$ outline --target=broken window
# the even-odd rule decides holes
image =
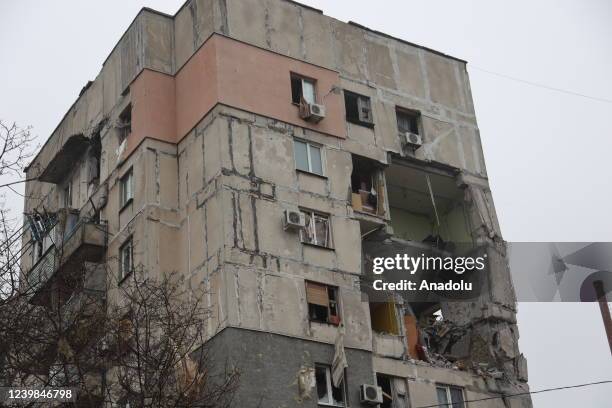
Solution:
[[[69,180],[65,186],[62,191],[63,200],[63,204],[64,208],[72,208],[73,199],[72,188],[72,180]]]
[[[464,398],[463,393],[463,389],[459,387],[450,386],[444,385],[438,385],[436,388],[439,406],[446,406],[452,408],[465,408]]]
[[[126,140],[130,134],[132,129],[131,122],[131,115],[132,113],[131,104],[128,105],[119,116],[119,121],[117,126],[119,130],[119,142],[120,144]]]
[[[383,403],[378,406],[381,408],[408,408],[406,386],[404,379],[380,374],[376,374],[377,384],[382,389],[383,395]]]
[[[305,216],[305,228],[300,230],[300,234],[301,242],[327,248],[332,248],[332,243],[330,221],[329,215],[323,214],[308,210],[300,210]]]
[[[347,121],[364,126],[372,127],[374,125],[370,99],[369,97],[361,95],[345,90],[344,93],[345,98],[346,118]]]
[[[89,150],[88,165],[88,183],[91,184],[96,185],[99,183],[101,160],[101,146],[100,133],[98,132],[94,134],[91,140],[91,146]]]
[[[292,102],[294,104],[300,105],[303,101],[309,104],[313,104],[316,103],[315,80],[307,78],[295,74],[291,74],[291,80]]]
[[[384,215],[384,204],[382,199],[384,194],[383,181],[383,173],[376,161],[359,156],[353,155],[352,161],[353,165],[353,170],[351,176],[351,188],[352,192],[351,199],[353,210],[370,213],[376,215]]]
[[[119,282],[123,281],[133,270],[133,240],[131,236],[122,244],[119,250]]]
[[[315,377],[317,390],[318,404],[339,407],[344,407],[344,382],[341,383],[339,387],[335,387],[332,382],[330,366],[318,364],[315,365]]]
[[[296,139],[294,142],[294,153],[296,168],[298,170],[307,172],[323,176],[322,147],[318,145]]]
[[[403,135],[407,133],[419,134],[419,124],[418,126],[419,118],[419,113],[414,111],[404,110],[406,109],[397,108],[396,111],[397,125],[399,133]]]
[[[307,299],[309,320],[317,322],[338,325],[340,321],[338,302],[338,289],[337,287],[306,281],[306,295]]]
[[[133,200],[133,170],[131,167],[126,173],[120,180],[120,208],[122,209],[129,203]]]
[[[399,325],[395,303],[392,301],[387,302],[374,302],[369,304],[371,320],[372,330],[379,333],[383,333],[395,335],[399,335]]]
[[[408,241],[422,242],[441,250],[451,252],[461,248],[467,250],[471,248],[473,244],[467,210],[464,204],[464,191],[457,184],[455,177],[438,172],[423,170],[407,165],[394,163],[385,169],[385,183],[391,223],[395,237]]]

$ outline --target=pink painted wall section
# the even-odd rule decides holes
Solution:
[[[146,136],[177,144],[218,103],[244,110],[341,138],[346,138],[344,103],[341,96],[329,92],[334,85],[339,85],[339,77],[337,72],[299,61],[218,35],[213,35],[192,57],[174,77],[149,70],[143,70],[130,86],[132,109],[132,134],[129,138],[125,158]],[[299,74],[316,80],[316,89],[318,101],[326,106],[327,117],[317,124],[302,120],[299,116],[298,107],[291,103],[291,73]]]
[[[146,137],[176,143],[176,111],[175,88],[175,78],[169,75],[147,70],[143,70],[130,86],[130,95],[132,107],[132,133],[128,139],[127,154],[137,147],[140,142]]]
[[[329,92],[334,85],[339,85],[339,77],[337,72],[309,64],[221,36],[213,36],[212,40],[217,44],[217,55],[219,90],[219,101],[224,104],[235,107],[341,138],[346,137],[344,104],[341,96]],[[317,124],[302,120],[299,116],[298,107],[291,103],[291,89],[290,76],[291,72],[315,79],[316,85],[317,101],[326,105],[327,117]]]
[[[176,75],[176,101],[177,117],[176,126],[177,142],[185,136],[216,104],[219,100],[218,93],[218,76],[216,60],[216,51],[217,45],[212,36],[191,58]]]

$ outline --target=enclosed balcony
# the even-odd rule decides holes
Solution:
[[[39,240],[34,243],[41,254],[27,275],[28,290],[30,294],[30,302],[36,304],[48,304],[52,292],[70,292],[78,278],[83,276],[85,263],[99,263],[103,260],[107,241],[107,230],[106,225],[89,219],[79,219],[77,212],[70,210],[63,210],[58,213],[55,225],[44,234],[40,234]]]

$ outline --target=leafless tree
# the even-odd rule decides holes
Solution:
[[[210,317],[210,310],[202,304],[203,294],[197,295],[184,289],[181,283],[168,278],[157,281],[149,279],[139,279],[135,273],[123,283],[118,295],[119,301],[110,309],[106,332],[111,335],[108,346],[114,372],[107,376],[109,392],[118,391],[121,397],[130,401],[131,406],[150,407],[229,407],[234,391],[238,384],[239,372],[223,362],[211,360],[206,344],[206,330]],[[112,395],[107,395],[107,400],[113,400]]]
[[[20,177],[22,176],[22,171],[26,163],[32,156],[35,149],[31,148],[35,138],[31,135],[31,127],[21,128],[16,123],[8,124],[0,119],[0,176],[4,176],[10,174]]]
[[[34,143],[34,137],[31,133],[31,127],[22,128],[15,123],[9,124],[0,119],[0,253],[0,302],[12,294],[17,289],[19,273],[15,273],[19,266],[19,255],[21,247],[21,236],[22,228],[20,219],[11,213],[10,208],[6,208],[6,193],[11,191],[16,193],[12,186],[23,181],[23,170],[27,162],[33,155],[36,150]]]
[[[78,294],[66,301],[54,300],[55,305],[37,306],[30,303],[27,296],[18,297],[0,307],[1,341],[0,382],[20,386],[41,386],[69,387],[77,389],[78,406],[104,406],[109,403],[133,407],[193,407],[222,408],[229,407],[239,382],[239,371],[225,362],[212,360],[205,340],[211,311],[203,304],[204,293],[196,294],[171,278],[151,279],[138,279],[146,273],[134,271],[121,285],[112,289],[108,295],[82,287]],[[79,286],[78,281],[69,284]]]
[[[2,191],[0,191],[0,386],[68,387],[77,389],[77,405],[87,407],[121,405],[133,407],[229,407],[239,380],[238,371],[222,362],[211,360],[206,341],[210,312],[204,303],[205,293],[188,290],[180,280],[164,276],[153,279],[143,270],[134,271],[120,284],[107,277],[116,276],[111,270],[112,258],[100,264],[87,263],[73,264],[47,280],[44,289],[32,283],[27,272],[21,270],[20,259],[33,243],[21,241],[28,226],[21,225],[21,217],[14,217],[2,205]],[[0,176],[4,176],[0,186],[4,190],[23,180],[23,167],[34,152],[30,128],[23,129],[0,121]],[[62,264],[64,242],[57,238],[52,249],[59,262],[54,264],[54,269]],[[49,228],[62,224],[52,217]],[[91,277],[104,277],[101,284]],[[40,403],[31,401],[25,406],[36,406]],[[59,236],[65,236],[65,231],[57,231]]]

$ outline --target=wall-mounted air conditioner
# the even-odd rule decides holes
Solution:
[[[311,103],[303,102],[300,107],[300,115],[302,119],[315,123],[317,123],[324,119],[326,114],[326,109],[324,105]]]
[[[423,142],[422,137],[419,135],[415,133],[410,132],[406,132],[404,135],[406,145],[410,147],[415,150],[422,146]]]
[[[284,210],[283,223],[285,230],[299,230],[305,227],[305,215],[297,209],[292,210],[286,209],[288,210]]]
[[[373,405],[382,404],[383,400],[382,388],[380,386],[364,384],[360,386],[360,399],[361,403],[364,403],[369,405]]]

